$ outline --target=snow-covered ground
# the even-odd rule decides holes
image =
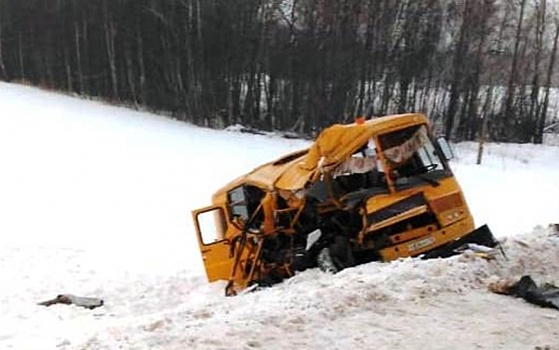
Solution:
[[[508,258],[489,261],[469,256],[457,256],[449,259],[424,261],[406,259],[390,263],[373,263],[346,270],[334,276],[313,269],[272,288],[231,298],[223,297],[223,283],[206,284],[189,211],[209,204],[212,191],[261,163],[308,144],[304,141],[203,129],[147,113],[137,112],[16,85],[0,82],[0,349],[349,349],[559,349],[559,312],[488,292],[487,284],[500,278],[530,274],[539,282],[559,283],[559,240],[547,227],[548,223],[559,222],[559,146],[488,144],[483,165],[475,165],[476,145],[471,143],[456,144],[453,165],[478,224],[487,223],[504,243]],[[104,298],[105,306],[92,310],[63,305],[44,307],[36,304],[64,293]]]

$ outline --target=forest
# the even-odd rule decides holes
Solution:
[[[557,49],[559,38],[559,10],[554,1],[547,0],[1,0],[0,5],[0,80],[23,83],[165,114],[194,124],[217,128],[238,124],[261,130],[281,130],[311,136],[330,124],[351,122],[357,116],[372,118],[388,114],[418,112],[427,114],[434,124],[437,133],[456,141],[486,138],[495,141],[528,142],[541,143],[545,126],[557,119],[558,102]]]

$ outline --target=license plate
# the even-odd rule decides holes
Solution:
[[[408,249],[409,251],[413,251],[421,249],[426,247],[430,245],[435,242],[435,240],[432,236],[425,238],[413,242],[408,244]]]

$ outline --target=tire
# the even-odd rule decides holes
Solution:
[[[332,274],[337,272],[340,271],[336,265],[335,264],[331,256],[330,252],[330,248],[326,247],[319,252],[319,253],[317,257],[317,264],[320,269],[321,270],[328,273],[332,273]]]
[[[331,244],[320,251],[317,257],[317,266],[323,271],[331,273],[335,273],[347,268],[355,265],[355,260],[347,237],[341,236],[337,236]]]

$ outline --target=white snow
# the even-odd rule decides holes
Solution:
[[[316,270],[307,271],[271,288],[230,298],[223,297],[223,283],[206,283],[189,211],[209,204],[213,192],[229,181],[265,161],[307,146],[307,142],[269,136],[203,129],[148,113],[133,111],[17,85],[0,83],[0,326],[0,349],[352,349],[559,349],[559,311],[540,308],[517,299],[487,292],[488,283],[501,278],[530,274],[539,282],[559,283],[559,240],[546,225],[559,222],[559,147],[531,145],[488,144],[482,165],[475,165],[476,143],[462,143],[455,146],[456,158],[452,163],[478,224],[487,223],[504,244],[508,257],[490,261],[467,255],[428,261],[405,259],[391,263],[372,263],[329,275]],[[64,305],[45,307],[36,304],[64,293],[103,298],[105,306],[92,310]]]

